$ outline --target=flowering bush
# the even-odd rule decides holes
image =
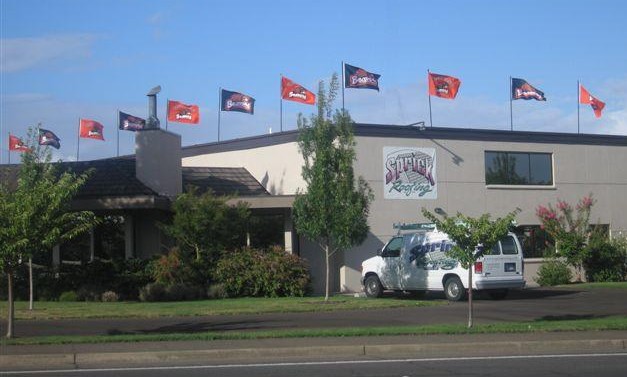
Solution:
[[[561,256],[565,257],[568,263],[577,268],[581,268],[586,257],[586,245],[590,236],[590,231],[589,222],[591,209],[595,202],[591,194],[582,198],[574,209],[568,202],[559,199],[555,208],[550,204],[546,207],[541,205],[537,207],[536,214],[541,221],[541,228],[546,231],[555,243],[556,250]]]

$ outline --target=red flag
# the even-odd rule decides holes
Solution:
[[[169,100],[168,103],[168,113],[167,117],[168,121],[175,122],[193,124],[198,124],[200,116],[199,115],[199,105],[188,105],[177,101]]]
[[[429,95],[444,98],[451,99],[455,98],[461,84],[461,81],[457,78],[450,76],[431,73],[428,74],[429,90]]]
[[[606,104],[593,96],[580,84],[580,104],[590,104],[597,118],[600,118],[602,114],[601,114]]]
[[[30,151],[31,149],[27,147],[25,143],[19,137],[9,134],[9,151],[13,151],[26,152]]]
[[[314,105],[316,100],[314,93],[306,89],[300,85],[285,77],[282,77],[281,86],[281,98],[287,100],[298,102],[311,105]]]
[[[87,119],[80,119],[80,127],[79,136],[82,138],[87,138],[100,140],[104,141],[103,131],[104,127],[102,124],[96,121]]]

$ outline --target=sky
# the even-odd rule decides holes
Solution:
[[[355,122],[400,125],[424,121],[429,125],[429,98],[427,92],[427,71],[454,76],[463,82],[455,100],[431,97],[433,127],[510,130],[510,77],[522,78],[545,93],[547,102],[517,100],[512,103],[513,130],[577,133],[577,81],[606,104],[602,118],[596,119],[589,105],[579,105],[580,133],[627,135],[627,4],[624,0],[436,1],[267,1],[55,0],[0,0],[0,163],[8,162],[8,135],[25,136],[29,127],[39,124],[61,137],[61,149],[52,151],[54,159],[76,160],[78,118],[95,119],[103,124],[105,141],[80,139],[80,161],[117,156],[118,136],[120,155],[134,153],[133,132],[117,130],[117,110],[143,117],[147,117],[147,92],[156,85],[163,87],[158,96],[158,116],[164,129],[167,98],[200,106],[200,125],[168,123],[168,130],[180,134],[184,146],[218,141],[219,87],[255,97],[255,114],[221,112],[220,140],[226,140],[280,131],[281,118],[279,88],[282,74],[316,93],[320,79],[328,83],[333,72],[341,75],[342,61],[380,75],[379,90],[345,89],[345,106]],[[298,112],[307,116],[316,110],[311,106],[283,100],[283,131],[295,129]],[[19,161],[19,153],[11,152],[11,163]]]

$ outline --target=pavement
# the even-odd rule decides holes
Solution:
[[[627,331],[595,331],[511,334],[484,334],[316,338],[162,342],[119,343],[24,346],[0,344],[0,370],[81,368],[103,366],[110,367],[132,365],[176,365],[184,363],[225,363],[245,360],[256,361],[329,358],[410,357],[479,356],[499,354],[510,355],[586,352],[626,352]],[[287,313],[260,315],[106,320],[18,321],[15,333],[21,336],[78,335],[212,331],[250,331],[274,329],[382,326],[445,323],[466,323],[467,303],[461,302],[432,307],[310,313]],[[627,314],[627,302],[624,298],[624,290],[601,289],[587,290],[565,289],[533,289],[515,293],[505,301],[475,300],[475,323],[491,323],[507,321],[592,318]]]

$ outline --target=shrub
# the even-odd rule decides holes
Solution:
[[[248,248],[241,249],[234,252],[229,252],[228,256],[221,258],[216,269],[216,279],[223,284],[225,293],[230,297],[244,296],[263,297],[298,296],[305,296],[310,280],[308,269],[304,261],[297,256],[285,252],[280,248],[274,247],[265,251]]]
[[[166,286],[160,283],[150,283],[140,289],[139,295],[139,299],[144,302],[165,301],[166,291]]]
[[[535,281],[541,286],[552,286],[566,284],[570,282],[572,278],[572,273],[568,265],[564,261],[557,259],[549,259],[541,265],[538,271],[538,277]]]
[[[118,294],[112,291],[107,291],[103,293],[101,297],[102,302],[115,302],[119,301],[119,297]]]
[[[77,291],[77,297],[79,301],[100,301],[102,293],[105,290],[101,286],[95,285],[82,285]]]
[[[59,301],[66,302],[71,302],[78,301],[78,296],[76,292],[72,291],[68,291],[61,293],[61,295],[59,297]]]
[[[584,260],[584,265],[586,272],[587,280],[593,282],[623,281],[625,277],[625,263],[626,253],[625,248],[621,247],[622,243],[621,239],[610,241],[605,237],[598,236],[591,238],[586,250],[586,256]]]
[[[184,284],[178,283],[166,287],[165,298],[166,301],[174,301],[195,300],[199,299],[204,298],[204,289],[197,287]]]
[[[207,297],[210,299],[221,299],[228,298],[228,295],[225,288],[224,284],[220,283],[216,283],[209,286],[207,290]]]
[[[152,276],[155,282],[163,284],[167,286],[186,282],[193,278],[195,274],[188,261],[184,260],[178,248],[173,248],[166,254],[161,256],[152,262]]]

